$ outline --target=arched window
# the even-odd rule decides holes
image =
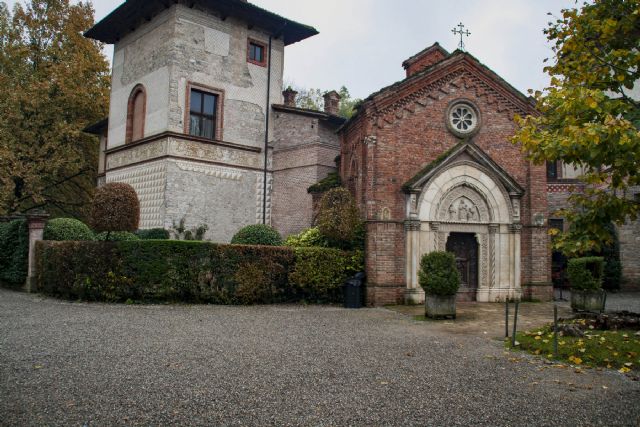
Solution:
[[[126,140],[126,143],[130,143],[142,139],[144,136],[144,131],[146,112],[146,91],[143,85],[137,85],[132,91],[128,102]]]

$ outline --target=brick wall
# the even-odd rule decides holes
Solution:
[[[323,179],[331,172],[336,171],[335,159],[340,153],[338,137],[335,133],[335,126],[320,117],[281,111],[275,114],[273,167],[274,177],[272,199],[272,224],[284,237],[298,233],[312,225],[313,217],[313,197],[307,191],[308,187]]]
[[[546,170],[544,166],[537,167],[530,164],[521,153],[520,148],[509,141],[515,131],[514,114],[535,113],[529,103],[508,92],[470,60],[462,59],[451,63],[424,76],[390,88],[364,104],[358,117],[342,131],[343,181],[352,183],[350,187],[366,214],[368,225],[367,267],[369,304],[396,303],[404,291],[404,231],[400,224],[405,220],[405,196],[400,187],[424,167],[460,141],[446,127],[445,112],[452,101],[463,98],[471,100],[481,111],[482,127],[472,140],[516,180],[527,191],[521,205],[522,230],[522,283],[550,283],[549,250],[546,227],[531,227],[534,213],[547,213],[546,186]],[[381,212],[387,209],[391,212],[391,222],[380,223]]]

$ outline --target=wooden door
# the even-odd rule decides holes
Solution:
[[[475,301],[478,284],[478,244],[474,233],[451,233],[447,242],[446,249],[447,251],[455,254],[456,259],[456,263],[460,272],[461,280],[459,295],[460,300]]]

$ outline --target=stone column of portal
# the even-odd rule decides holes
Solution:
[[[36,213],[32,214],[27,214],[27,219],[29,238],[28,263],[28,273],[26,282],[24,288],[25,292],[32,292],[36,290],[36,258],[35,247],[37,241],[43,240],[43,235],[46,222],[49,217],[49,215],[45,213]]]
[[[419,268],[420,238],[420,231],[421,225],[419,221],[415,220],[410,220],[405,222],[406,247],[406,267],[405,265],[406,277],[405,304],[421,304],[424,300],[424,294],[418,283],[417,276],[417,272]]]

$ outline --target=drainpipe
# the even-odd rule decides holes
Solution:
[[[268,150],[269,134],[270,112],[270,103],[272,60],[272,42],[274,37],[278,38],[288,23],[285,22],[279,31],[269,36],[268,55],[267,83],[266,100],[266,121],[265,130],[264,153],[263,184],[263,200],[262,219],[262,223],[266,225],[267,195],[267,178]]]
[[[268,61],[266,101],[266,123],[265,130],[264,153],[263,185],[263,202],[262,223],[266,225],[267,186],[267,177],[268,155],[269,129],[270,111],[271,74],[272,54],[272,43],[273,35],[269,35],[268,57],[267,55]]]

